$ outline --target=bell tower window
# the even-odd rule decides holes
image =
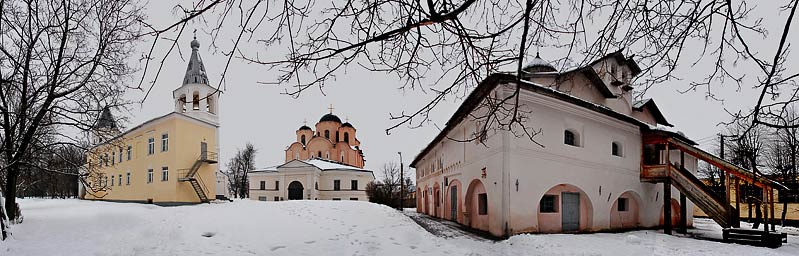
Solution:
[[[304,146],[306,143],[306,137],[305,135],[301,135],[301,142]]]
[[[326,139],[330,139],[330,134],[329,130],[325,130],[324,133],[324,135]]]
[[[348,132],[344,132],[344,142],[349,143],[349,136]]]
[[[199,110],[200,108],[200,99],[198,91],[193,93],[192,108],[194,110]]]

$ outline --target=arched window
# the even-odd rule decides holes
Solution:
[[[324,133],[324,135],[326,139],[330,139],[330,135],[329,130],[325,130]]]
[[[573,132],[569,130],[565,130],[564,133],[564,144],[570,145],[573,146],[579,146],[578,144],[578,140],[577,135]]]
[[[342,163],[345,162],[345,155],[344,151],[341,151],[340,158]]]
[[[207,103],[206,110],[207,112],[211,113],[215,113],[216,111],[214,104],[215,104],[215,100],[213,96],[213,94],[208,94],[206,98]]]
[[[301,135],[301,142],[304,146],[306,143],[306,137],[305,135]]]
[[[344,142],[349,143],[349,136],[348,132],[344,132]]]
[[[335,136],[336,142],[339,142],[340,140],[339,136],[339,132],[337,130]]]
[[[322,157],[322,153],[320,150],[318,153],[318,158],[321,158]]]
[[[198,110],[201,108],[199,107],[200,101],[199,92],[195,92],[193,93],[192,108],[194,110]]]
[[[180,104],[180,108],[181,112],[186,112],[186,104],[187,102],[186,95],[181,95],[179,99],[179,100],[178,104]]]
[[[620,143],[616,142],[612,142],[611,149],[612,151],[612,155],[621,157],[622,155],[622,147]]]
[[[327,151],[325,153],[326,158],[325,156],[326,159],[330,159],[330,153],[331,152]]]

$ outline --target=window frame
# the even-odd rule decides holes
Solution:
[[[565,129],[563,133],[563,144],[576,147],[580,147],[579,138],[579,137],[578,133],[572,130],[568,129]],[[569,138],[570,139],[572,140],[570,142]]]
[[[342,190],[340,188],[340,182],[341,184],[340,180],[337,179],[333,181],[333,189],[334,191],[338,191]]]
[[[629,198],[620,197],[617,201],[617,211],[620,212],[628,212],[629,210]]]
[[[358,180],[351,180],[351,190],[356,191],[358,190]]]
[[[260,181],[259,184],[259,189],[262,190],[266,190],[266,181]]]
[[[478,195],[477,193],[478,205],[478,215],[488,215],[488,208],[487,193],[479,193]]]
[[[154,137],[149,137],[148,140],[148,145],[147,143],[148,151],[148,155],[153,155],[155,153],[154,144],[155,146]]]
[[[164,133],[162,134],[161,135],[161,152],[168,152],[169,148],[169,135],[168,133]]]
[[[147,170],[147,182],[148,184],[152,184],[154,179],[153,174],[154,176],[154,170],[150,168],[148,169]]]
[[[542,213],[558,213],[559,211],[558,207],[557,206],[558,199],[558,195],[549,194],[545,194],[541,199],[539,203],[539,212]]]
[[[623,147],[620,142],[614,141],[611,144],[611,155],[619,157],[623,157]]]
[[[126,185],[130,185],[131,176],[131,172],[129,170],[126,175]]]
[[[162,169],[161,176],[161,180],[162,182],[169,181],[169,170],[167,166],[163,166]]]
[[[127,159],[129,162],[132,158],[132,147],[133,146],[129,145],[127,147]]]

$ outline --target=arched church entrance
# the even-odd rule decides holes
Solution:
[[[288,189],[288,199],[291,200],[302,200],[303,198],[303,191],[304,189],[302,184],[298,181],[293,181],[289,184]]]

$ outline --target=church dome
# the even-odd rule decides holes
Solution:
[[[329,121],[338,122],[336,123],[341,123],[341,119],[335,115],[331,114],[325,114],[320,120],[319,122]]]
[[[342,127],[347,127],[354,128],[351,123],[347,122],[346,122],[342,124]]]
[[[312,130],[311,128],[306,125],[304,125],[302,126],[297,130]]]
[[[557,71],[557,69],[552,65],[548,62],[542,59],[537,53],[536,57],[530,62],[528,64],[524,66],[523,70],[529,73],[546,72],[550,72]]]

